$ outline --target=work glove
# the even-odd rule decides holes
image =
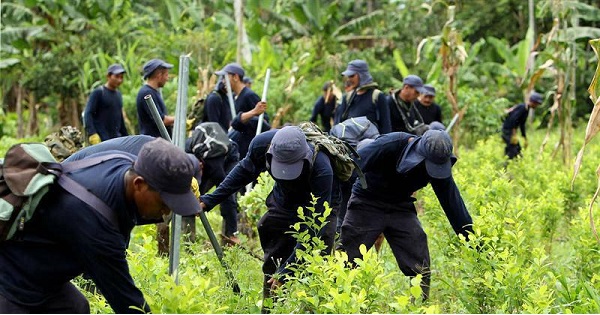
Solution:
[[[516,145],[516,143],[517,145],[519,141],[518,140],[518,136],[515,134],[513,134],[510,140],[510,144]]]
[[[191,118],[193,119],[187,119],[186,122],[186,129],[187,131],[191,131],[192,130],[194,126],[195,118]]]
[[[97,144],[101,142],[101,140],[100,136],[96,133],[92,135],[88,138],[90,144],[93,145]]]
[[[196,178],[192,177],[191,185],[191,189],[194,194],[196,198],[198,198],[200,197],[199,184]]]

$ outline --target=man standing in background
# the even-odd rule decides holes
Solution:
[[[440,106],[435,101],[436,92],[434,87],[426,83],[423,87],[423,91],[415,102],[415,106],[421,115],[424,123],[428,125],[435,121],[442,123],[442,111]]]
[[[161,118],[165,126],[170,134],[174,121],[174,116],[167,115],[167,108],[159,91],[167,82],[169,75],[169,70],[174,66],[159,59],[152,59],[145,64],[143,68],[143,77],[146,82],[140,89],[137,96],[136,101],[139,128],[140,134],[149,135],[155,137],[160,137],[161,135],[158,127],[152,118],[150,111],[146,104],[144,97],[147,95],[151,95]]]
[[[93,145],[109,139],[128,135],[123,116],[123,104],[121,92],[117,88],[122,84],[124,75],[127,71],[119,64],[114,64],[108,67],[107,74],[107,82],[102,86],[94,90],[90,95],[84,113],[84,123],[88,136],[89,143]]]

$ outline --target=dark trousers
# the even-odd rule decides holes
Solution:
[[[278,267],[290,257],[296,248],[297,241],[290,233],[293,229],[289,227],[299,221],[296,216],[285,217],[281,215],[282,211],[275,203],[272,194],[268,196],[266,203],[268,210],[261,218],[257,225],[259,237],[264,254],[263,264],[262,269],[264,274],[263,293],[264,298],[270,297],[270,285],[266,283],[276,271]],[[327,247],[323,254],[328,254],[332,251],[335,235],[335,230],[336,214],[332,212],[324,229],[321,238]]]
[[[502,138],[506,145],[505,148],[505,155],[510,159],[512,159],[516,157],[521,155],[521,147],[519,143],[513,144],[511,144],[511,139],[513,131],[507,129],[503,129],[502,134]]]
[[[421,286],[423,290],[423,297],[427,298],[429,294],[430,274],[429,268],[430,264],[430,258],[427,241],[427,236],[418,220],[415,208],[413,203],[405,203],[399,206],[377,201],[368,201],[352,196],[349,203],[342,229],[341,239],[342,247],[347,253],[350,262],[354,265],[354,259],[362,257],[358,248],[363,244],[369,249],[373,246],[378,236],[383,233],[391,248],[400,269],[406,276],[413,277],[419,274],[423,275]]]
[[[90,314],[90,308],[89,303],[82,293],[72,284],[68,281],[63,287],[46,299],[43,303],[34,306],[22,305],[11,301],[0,295],[0,313],[5,314],[34,314],[39,313],[68,314]]]

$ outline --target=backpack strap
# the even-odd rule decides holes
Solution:
[[[372,97],[372,102],[375,107],[376,113],[376,118],[378,123],[380,123],[380,112],[378,104],[377,105],[378,99],[379,97],[382,92],[382,91],[376,88],[373,90]]]
[[[83,186],[64,173],[93,166],[109,160],[118,158],[127,160],[132,162],[134,161],[131,157],[124,154],[115,153],[101,156],[94,157],[62,164],[63,174],[58,177],[58,184],[64,189],[88,205],[99,213],[119,230],[120,230],[116,213],[103,201]]]

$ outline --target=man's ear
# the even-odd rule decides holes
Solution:
[[[148,190],[149,187],[147,183],[144,178],[138,175],[132,180],[132,183],[135,191],[143,191]]]

